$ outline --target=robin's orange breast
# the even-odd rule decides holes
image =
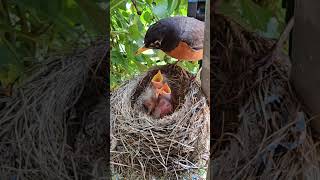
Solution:
[[[203,57],[203,49],[199,50],[195,50],[190,47],[189,46],[187,43],[181,41],[175,49],[169,52],[166,52],[168,55],[179,60],[193,61],[197,61],[202,59]]]

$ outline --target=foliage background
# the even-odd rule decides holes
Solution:
[[[108,18],[106,16],[106,10],[108,5],[105,0],[54,0],[50,1],[38,0],[0,0],[0,82],[2,87],[5,87],[12,83],[18,78],[24,78],[24,72],[26,68],[44,59],[48,53],[61,52],[68,51],[75,48],[87,45],[94,36],[104,35],[107,31]]]
[[[151,50],[147,53],[142,55],[136,56],[134,54],[139,47],[143,45],[143,40],[145,33],[149,26],[161,18],[178,15],[186,16],[188,0],[111,0],[110,10],[111,14],[111,65],[111,89],[114,89],[124,81],[147,70],[153,66],[162,64],[171,63],[173,60],[161,51]],[[282,7],[282,0],[223,0],[221,5],[218,11],[230,17],[248,29],[261,35],[270,38],[278,38],[285,25],[284,19],[285,11]],[[187,62],[180,64],[189,71],[193,73],[197,72],[199,65]]]
[[[110,8],[111,18],[111,48],[112,46],[111,55],[111,89],[115,88],[124,81],[142,72],[147,71],[150,67],[167,63],[172,62],[172,59],[170,58],[161,51],[156,51],[150,50],[145,54],[135,56],[135,51],[143,45],[144,36],[149,26],[162,18],[178,15],[187,16],[187,0],[140,0],[124,1],[112,0]],[[195,71],[198,66],[190,63],[183,63],[187,70]]]
[[[115,88],[124,81],[129,79],[136,75],[148,70],[149,68],[158,64],[163,64],[172,62],[173,60],[160,51],[156,51],[146,54],[138,56],[134,56],[134,52],[143,44],[143,37],[148,27],[159,19],[170,16],[179,15],[187,16],[187,0],[71,0],[54,0],[50,1],[38,0],[0,0],[0,80],[1,86],[5,87],[12,83],[18,78],[25,78],[25,70],[34,64],[42,61],[50,53],[69,51],[75,48],[88,45],[90,40],[97,36],[104,36],[107,31],[110,22],[111,64],[111,89]],[[232,18],[245,27],[266,37],[273,38],[278,38],[283,29],[285,24],[284,19],[284,9],[281,8],[282,4],[282,0],[224,0],[219,9],[220,12]],[[192,72],[198,71],[198,65],[189,63],[183,63],[183,66]],[[108,17],[106,11],[110,6],[110,17]]]
[[[35,63],[42,61],[49,53],[69,51],[78,47],[86,46],[93,37],[102,36],[107,32],[110,20],[111,66],[111,81],[110,85],[113,90],[124,81],[149,69],[150,67],[161,64],[171,63],[173,60],[160,51],[150,51],[144,55],[135,56],[134,53],[143,43],[143,37],[148,27],[159,19],[170,16],[181,15],[186,16],[188,0],[113,0],[109,1],[103,0],[57,0],[53,1],[31,0],[0,0],[0,83],[3,88],[14,82],[18,78],[22,79],[26,77],[25,69]],[[218,12],[229,16],[247,28],[266,37],[278,38],[285,24],[284,19],[284,9],[281,8],[282,0],[223,0]],[[186,63],[182,63],[182,66],[194,73],[198,71],[198,64]],[[110,18],[107,16],[106,9],[110,8]]]
[[[278,38],[283,30],[285,26],[285,10],[282,6],[284,2],[281,0],[223,0],[221,5],[219,7],[218,11],[230,17],[249,30],[257,33],[264,37],[271,38]]]

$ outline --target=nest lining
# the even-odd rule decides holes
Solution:
[[[146,178],[152,176],[177,175],[186,170],[195,169],[199,168],[199,162],[208,151],[209,125],[209,110],[206,99],[201,91],[201,89],[196,82],[191,82],[189,78],[183,75],[181,68],[175,66],[169,65],[151,70],[144,75],[131,80],[111,94],[111,139],[113,140],[111,144],[111,161],[114,166],[114,172],[120,174],[125,177],[129,177],[128,169],[140,172],[140,178]],[[158,69],[166,76],[175,98],[174,105],[175,112],[160,119],[154,119],[148,114],[139,102],[139,97],[142,92]]]

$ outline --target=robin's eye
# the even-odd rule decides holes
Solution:
[[[155,48],[159,48],[161,45],[161,41],[157,40],[149,44],[149,46]]]
[[[154,44],[156,47],[160,47],[161,43],[160,41],[156,40],[154,43]]]

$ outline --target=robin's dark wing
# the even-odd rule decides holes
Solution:
[[[173,17],[172,20],[177,26],[175,27],[179,28],[179,36],[180,40],[186,42],[192,49],[196,50],[203,49],[204,35],[204,33],[205,23],[194,18],[181,16],[176,16],[178,17]]]

